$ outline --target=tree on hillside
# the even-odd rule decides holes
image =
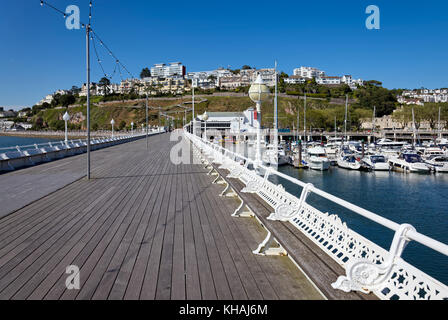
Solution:
[[[59,104],[62,106],[67,108],[70,105],[75,103],[76,101],[76,99],[74,95],[70,94],[66,95],[62,95],[59,99]]]
[[[369,109],[373,110],[374,106],[376,107],[376,116],[379,117],[392,114],[396,107],[397,101],[396,97],[392,91],[382,87],[382,83],[375,80],[365,81],[365,85],[354,92],[354,96],[358,99],[358,101],[355,106],[357,107]]]
[[[103,89],[104,95],[107,95],[108,93],[108,85],[109,87],[111,83],[110,80],[106,77],[102,77],[104,78],[101,78],[98,84],[99,87]]]
[[[241,69],[243,70],[247,70],[252,69],[249,65],[243,65]]]
[[[151,77],[151,73],[149,69],[150,68],[145,67],[147,68],[143,68],[140,74],[140,78],[142,79],[147,77]]]

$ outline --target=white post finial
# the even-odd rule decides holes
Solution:
[[[70,117],[67,111],[66,111],[64,115],[63,114],[63,119],[65,122],[65,142],[67,145],[68,141],[68,122],[70,119]]]
[[[112,129],[112,138],[114,138],[114,126],[115,122],[113,118],[110,123],[111,123]]]

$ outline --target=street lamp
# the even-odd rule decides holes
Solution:
[[[258,166],[262,164],[261,155],[261,106],[262,102],[268,99],[270,92],[269,88],[265,85],[262,79],[260,74],[258,74],[256,81],[252,84],[249,90],[249,95],[250,99],[256,103],[256,107],[255,120],[257,120],[257,146],[255,162],[255,166]]]
[[[203,117],[202,115],[202,119],[204,120],[205,126],[204,134],[205,136],[205,140],[207,140],[207,121],[209,118],[208,114],[207,114],[205,110]]]
[[[131,122],[131,135],[133,136],[134,135],[133,130],[134,124],[135,123]]]
[[[114,138],[114,126],[115,122],[113,118],[110,123],[112,127],[112,138]]]
[[[67,111],[66,111],[64,115],[63,114],[63,119],[65,122],[65,142],[67,145],[68,141],[68,122],[70,119],[70,117]]]

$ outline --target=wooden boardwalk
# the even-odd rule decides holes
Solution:
[[[230,216],[238,205],[237,201],[217,196],[224,187],[212,183],[212,179],[200,165],[188,164],[175,165],[170,160],[170,149],[176,142],[170,142],[168,134],[150,137],[148,153],[144,139],[92,152],[92,180],[78,179],[79,172],[66,180],[65,185],[0,219],[0,299],[260,299],[323,299],[314,287],[287,257],[257,256],[251,253],[265,237],[265,231],[251,218],[234,218]],[[42,170],[57,166],[63,171],[84,170],[85,156],[82,155],[23,170],[22,179],[38,190],[46,182],[44,178],[27,181],[26,175],[41,174]],[[65,283],[68,276],[65,272],[68,265],[76,265],[80,270],[80,290],[67,290]],[[11,180],[20,175],[19,171],[0,176],[1,181]]]

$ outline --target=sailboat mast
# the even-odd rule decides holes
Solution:
[[[416,138],[416,127],[415,123],[414,108],[412,108],[412,113],[413,129],[414,133],[413,134],[413,146],[415,146]]]
[[[348,104],[348,95],[346,95],[345,113],[344,128],[344,139],[346,142],[347,138],[347,120]]]
[[[278,106],[277,102],[278,98],[277,93],[277,84],[278,80],[277,67],[277,61],[275,61],[275,66],[274,70],[275,76],[275,88],[274,107],[274,145],[276,148],[277,150],[278,138]]]
[[[439,107],[438,114],[438,133],[439,131],[438,137],[441,138],[442,138],[441,131],[441,107]]]
[[[337,138],[337,125],[336,120],[336,116],[335,114],[334,121],[335,127],[334,125],[335,131],[335,138]]]
[[[304,102],[304,140],[306,144],[307,139],[306,138],[306,104],[307,98],[306,93],[305,91]]]
[[[299,139],[299,134],[300,118],[300,108],[298,104],[297,109],[297,143]]]
[[[374,142],[375,125],[375,119],[376,111],[376,107],[375,105],[373,111],[372,126],[372,142]]]

